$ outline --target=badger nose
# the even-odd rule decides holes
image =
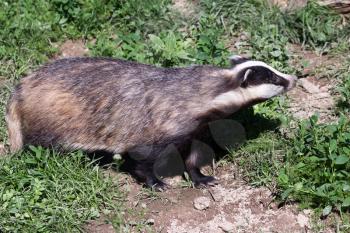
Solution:
[[[287,78],[289,82],[288,86],[287,87],[287,91],[288,91],[294,88],[296,85],[298,79],[297,76],[291,75],[290,74]]]

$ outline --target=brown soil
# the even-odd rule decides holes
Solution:
[[[0,88],[4,87],[6,85],[7,79],[5,77],[1,76],[0,77]]]
[[[148,192],[143,189],[129,178],[123,187],[124,189],[130,191],[126,201],[128,207],[136,212],[144,212],[143,221],[152,223],[151,227],[155,232],[180,233],[184,232],[193,233],[246,232],[311,232],[310,210],[298,211],[296,204],[288,204],[278,209],[277,203],[274,200],[272,193],[266,188],[255,188],[248,185],[240,179],[235,179],[232,174],[236,174],[236,170],[233,165],[218,168],[217,175],[220,181],[219,185],[205,189],[197,189],[189,187],[180,187],[185,183],[179,178],[171,179],[172,188],[164,192],[149,195]],[[209,202],[209,207],[200,211],[194,207],[194,200],[199,197],[205,197]],[[141,222],[138,216],[128,216],[125,222]]]
[[[337,69],[341,65],[338,61],[339,57],[337,58],[326,55],[318,55],[310,51],[304,50],[299,46],[295,45],[291,45],[289,50],[293,58],[291,61],[291,65],[296,67],[301,73],[302,78],[299,79],[297,86],[287,94],[290,100],[290,106],[289,110],[297,119],[306,119],[315,114],[318,114],[320,122],[328,122],[333,121],[337,118],[334,116],[335,98],[333,91],[338,81],[326,76],[323,74],[331,73],[332,70]],[[308,63],[304,68],[301,64],[302,60]]]
[[[89,50],[88,49],[86,46],[85,42],[82,40],[68,40],[59,46],[59,53],[53,58],[56,59],[60,58],[77,57],[85,56],[87,55]]]
[[[302,8],[306,5],[307,1],[308,0],[268,0],[268,2],[279,7],[283,10],[290,10]]]
[[[239,178],[233,178],[237,172],[233,165],[226,165],[217,169],[216,176],[220,181],[219,185],[205,189],[197,189],[190,187],[184,187],[184,182],[179,176],[166,181],[171,184],[171,188],[162,193],[153,193],[142,188],[139,184],[135,183],[129,175],[120,174],[123,189],[128,192],[126,203],[132,214],[126,214],[125,221],[131,232],[139,232],[132,227],[139,223],[143,223],[148,230],[141,231],[149,233],[150,229],[155,232],[174,233],[210,233],[233,232],[244,232],[248,233],[259,232],[275,232],[279,233],[292,232],[298,233],[307,232],[315,232],[312,229],[311,218],[312,211],[308,210],[299,211],[296,204],[287,204],[281,207],[275,202],[272,194],[268,189],[263,187],[257,188],[249,186]],[[91,221],[85,228],[86,232],[109,232],[112,226],[109,224],[105,224],[103,220]],[[207,200],[209,207],[202,210],[197,209],[194,205],[194,202],[198,197]],[[330,229],[318,232],[334,232]]]
[[[115,233],[115,230],[111,224],[106,223],[105,224],[103,220],[99,219],[99,221],[90,221],[84,226],[84,230],[85,232],[94,233]]]
[[[317,3],[321,5],[326,6],[332,9],[333,9],[339,13],[349,16],[350,12],[350,1],[348,0],[316,0]],[[280,9],[288,11],[298,9],[303,7],[307,5],[308,0],[268,0],[268,1],[271,5],[275,5],[279,7]]]
[[[2,91],[1,89],[4,89],[10,86],[11,86],[11,84],[10,80],[2,76],[0,76],[0,92]]]
[[[291,10],[298,9],[303,7],[307,4],[307,0],[268,0],[268,1],[271,5],[275,5],[282,9],[283,10]]]
[[[288,93],[290,100],[290,108],[288,109],[293,115],[295,117],[299,119],[306,119],[314,115],[319,115],[319,122],[330,122],[335,120],[334,109],[335,103],[330,91],[332,86],[328,84],[323,86],[320,81],[311,76],[312,77],[305,78],[305,82],[306,81],[314,85],[320,90],[315,93],[311,93],[306,90],[300,82],[297,87]]]
[[[195,14],[198,7],[197,6],[199,2],[200,1],[194,0],[190,1],[186,0],[173,0],[173,8],[177,11],[181,13],[181,15],[187,18],[193,17]]]
[[[2,156],[6,154],[7,152],[7,151],[4,144],[2,143],[0,143],[0,156]]]

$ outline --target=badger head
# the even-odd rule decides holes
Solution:
[[[216,97],[213,102],[214,108],[226,112],[232,113],[242,107],[265,101],[265,100],[284,93],[292,89],[296,84],[297,79],[296,76],[285,74],[280,72],[263,62],[250,60],[239,56],[230,57],[230,61],[233,66],[231,69],[227,70],[224,76],[230,80],[230,89]]]

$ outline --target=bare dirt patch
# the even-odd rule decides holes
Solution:
[[[129,207],[137,212],[143,212],[143,222],[151,222],[152,228],[155,232],[180,233],[211,233],[234,232],[312,232],[310,220],[311,211],[298,211],[297,206],[293,204],[286,205],[280,208],[274,201],[272,193],[266,188],[261,187],[257,188],[251,187],[241,180],[233,178],[237,170],[231,165],[218,168],[217,176],[220,180],[220,184],[216,186],[205,189],[196,189],[188,187],[182,188],[183,181],[176,179],[172,188],[162,193],[157,193],[153,195],[145,195],[145,191],[139,185],[132,182],[126,182],[124,188],[129,191],[127,202]],[[133,216],[128,216],[126,222],[140,222],[140,218]],[[200,206],[205,208],[198,208],[194,205],[201,200],[204,202]]]
[[[333,88],[331,84],[322,85],[322,83],[314,77],[310,76],[299,81],[298,86],[294,89],[288,93],[290,100],[290,108],[288,109],[293,115],[295,117],[299,119],[306,119],[310,117],[315,114],[319,116],[319,122],[329,122],[333,121],[337,119],[334,113],[335,102],[330,90]]]
[[[102,220],[100,219],[97,221],[90,221],[84,226],[84,230],[85,232],[94,233],[115,233],[115,229],[113,228],[112,224],[106,223]]]
[[[85,56],[87,55],[89,50],[88,49],[86,46],[86,43],[82,40],[68,40],[59,46],[59,53],[54,57],[55,59],[59,58],[78,57]]]
[[[301,8],[307,5],[307,0],[268,0],[269,3],[273,5],[275,5],[279,7],[283,10],[293,10]]]
[[[325,55],[318,55],[311,51],[304,50],[300,46],[292,45],[290,47],[291,54],[293,58],[291,61],[291,65],[295,67],[299,70],[301,70],[301,77],[298,82],[297,87],[290,91],[288,95],[291,101],[289,110],[297,119],[306,119],[315,114],[319,115],[319,122],[328,122],[333,121],[337,118],[334,114],[335,103],[333,91],[337,83],[337,80],[332,79],[326,75],[333,70],[339,68],[340,64],[337,58]]]
[[[7,151],[4,144],[0,143],[0,156],[2,156],[6,154],[7,152]]]
[[[197,11],[198,7],[199,1],[195,0],[190,1],[188,0],[174,0],[172,1],[173,5],[172,4],[173,9],[181,13],[183,17],[189,18],[195,15]]]
[[[332,9],[333,9],[339,13],[344,14],[349,14],[346,16],[349,16],[350,10],[350,1],[348,0],[317,0],[316,2],[322,6],[326,6]],[[305,7],[308,1],[309,0],[268,0],[269,3],[277,6],[283,10],[289,11]]]
[[[8,81],[5,77],[1,76],[0,77],[0,89],[6,86],[7,84],[8,86]]]

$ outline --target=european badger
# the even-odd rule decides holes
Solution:
[[[214,177],[206,176],[201,173],[198,164],[201,159],[195,148],[191,149],[191,140],[197,137],[210,120],[223,118],[243,107],[260,102],[290,90],[296,84],[296,77],[279,72],[261,61],[253,61],[236,56],[231,58],[232,68],[228,69],[210,66],[193,66],[182,68],[162,68],[124,60],[104,58],[72,58],[59,60],[47,65],[30,75],[22,79],[13,92],[8,104],[6,117],[11,152],[16,152],[26,145],[38,145],[66,150],[105,151],[112,153],[140,152],[138,157],[132,156],[135,161],[134,172],[147,186],[162,189],[165,185],[153,170],[153,166],[159,155],[169,144],[174,145],[181,153],[186,170],[196,186],[214,185],[216,181]],[[144,147],[152,148],[142,155]]]

